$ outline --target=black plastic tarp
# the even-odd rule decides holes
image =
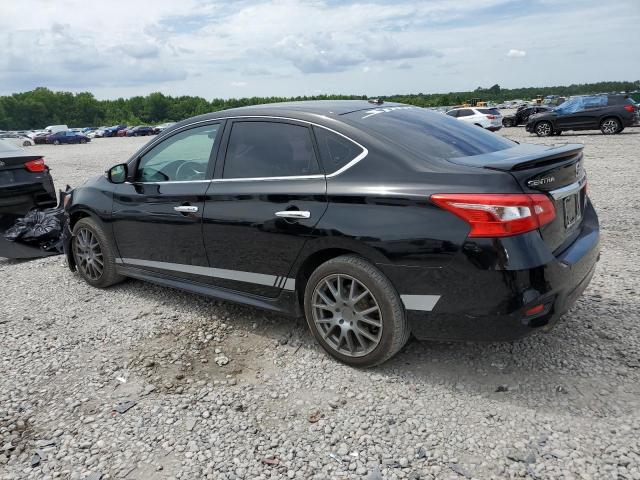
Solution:
[[[61,254],[63,250],[62,241],[65,217],[63,203],[67,193],[60,191],[60,202],[58,207],[41,210],[33,209],[21,217],[14,215],[5,215],[0,218],[0,257],[19,259],[37,258]]]

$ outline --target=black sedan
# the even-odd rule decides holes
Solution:
[[[21,148],[16,146],[5,140],[0,140],[0,225],[4,229],[18,217],[24,215],[33,208],[47,208],[56,206],[57,200],[52,178],[42,156],[28,152]]]
[[[155,131],[153,127],[149,126],[136,126],[126,130],[126,136],[145,136],[154,135]]]
[[[588,197],[581,145],[550,147],[519,144],[438,113],[407,105],[369,103],[365,101],[331,101],[276,104],[223,111],[185,120],[165,131],[125,162],[74,190],[67,205],[70,230],[66,243],[68,262],[91,285],[103,288],[129,277],[293,315],[304,315],[316,340],[333,357],[355,366],[375,366],[397,353],[412,334],[421,339],[456,340],[512,340],[537,330],[548,330],[579,296],[592,277],[599,252],[599,221]]]

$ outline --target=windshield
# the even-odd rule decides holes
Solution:
[[[445,159],[485,154],[513,147],[513,142],[488,131],[444,115],[417,107],[402,106],[372,109],[367,111],[357,111],[341,116],[344,120],[377,138],[401,147],[419,157],[427,157]]]

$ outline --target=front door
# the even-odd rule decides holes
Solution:
[[[307,124],[284,121],[256,120],[238,120],[228,123],[220,155],[226,151],[224,163],[218,162],[216,176],[206,193],[203,230],[204,241],[212,272],[212,282],[221,287],[267,297],[276,297],[282,289],[295,290],[295,279],[289,276],[290,269],[307,239],[313,234],[314,228],[327,208],[326,181],[320,169],[311,129]]]
[[[209,185],[222,127],[217,123],[180,131],[152,147],[131,164],[131,181],[118,186],[114,194],[113,209],[113,230],[119,254],[119,262],[127,266],[185,279],[200,281],[206,280],[207,258],[202,238],[202,217],[205,193]]]

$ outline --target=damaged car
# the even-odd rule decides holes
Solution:
[[[325,351],[340,361],[359,368],[380,364],[398,353],[412,333],[417,339],[510,341],[536,331],[548,331],[572,305],[591,280],[599,254],[599,221],[587,193],[582,145],[549,146],[520,144],[439,113],[403,104],[360,101],[295,102],[231,109],[187,119],[164,131],[127,160],[70,192],[65,206],[69,224],[64,246],[69,265],[90,285],[104,289],[129,277],[281,313],[306,317],[310,331]]]
[[[41,155],[31,153],[5,140],[0,139],[0,257],[15,258],[25,258],[32,254],[26,249],[16,245],[5,238],[5,234],[21,217],[25,217],[31,210],[42,210],[52,208],[57,205],[57,196],[49,169]]]

